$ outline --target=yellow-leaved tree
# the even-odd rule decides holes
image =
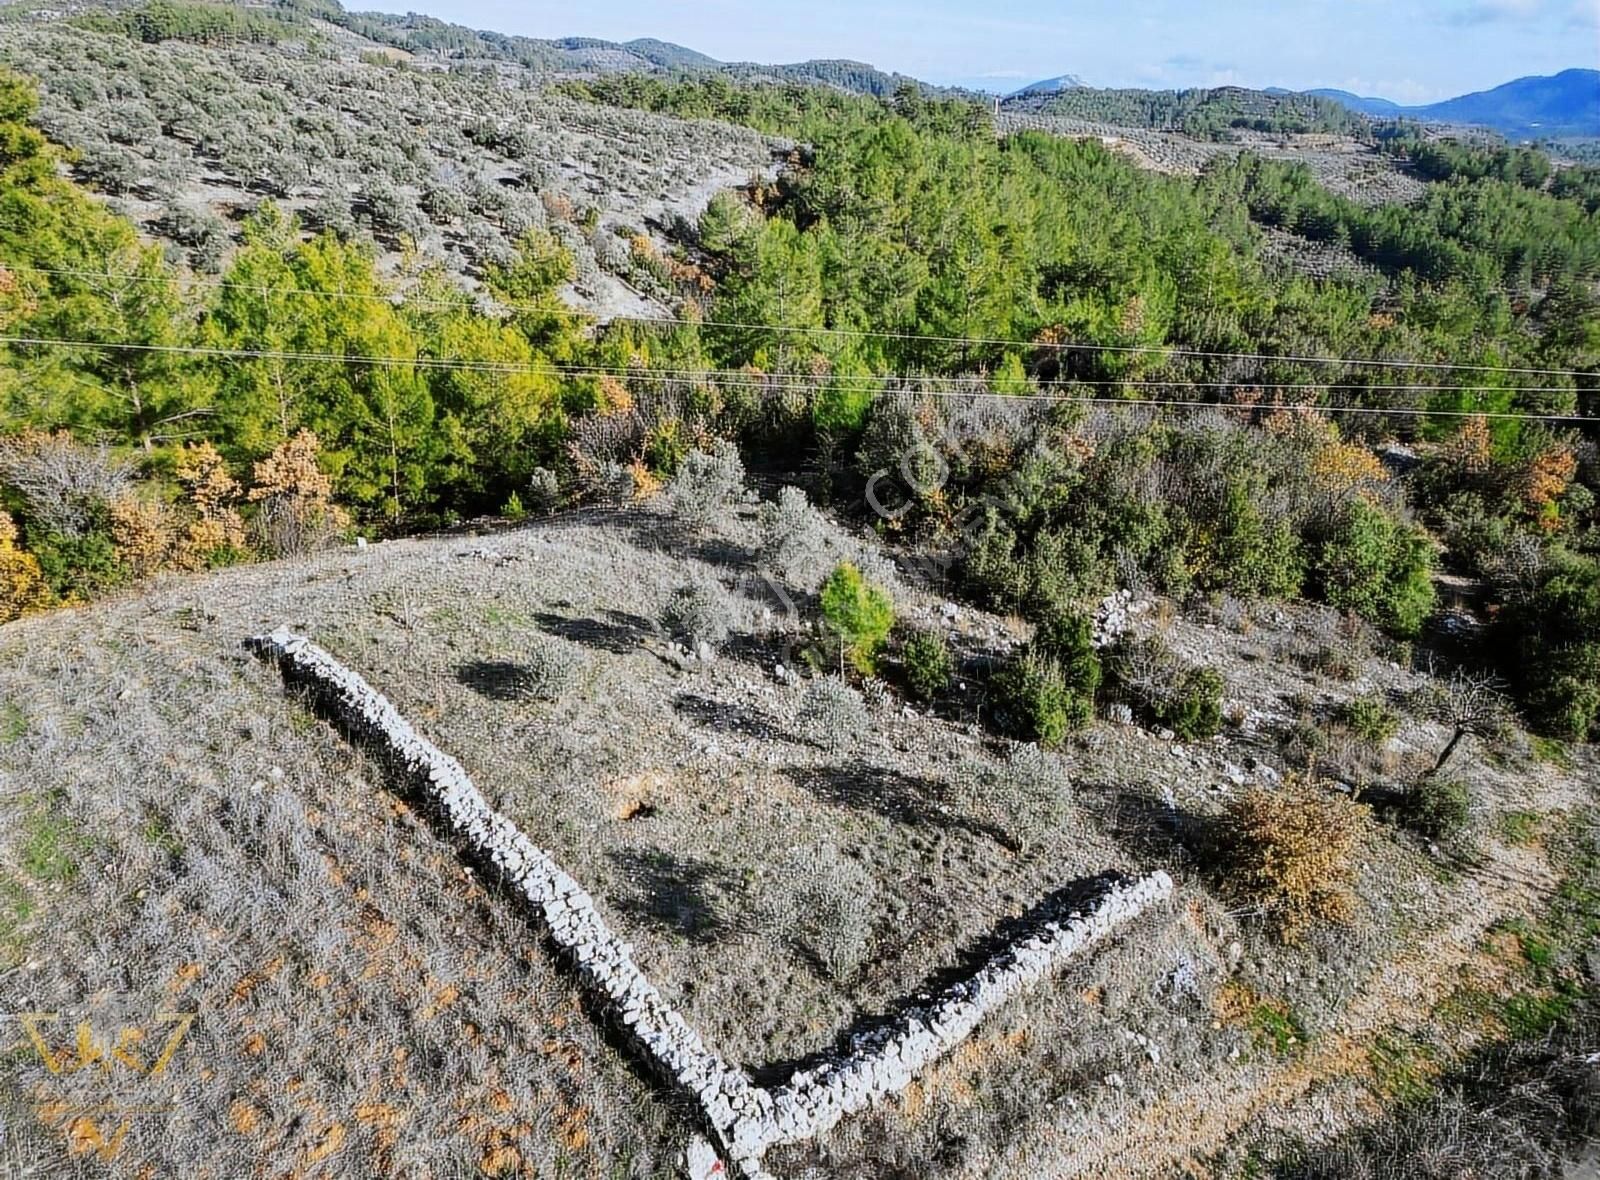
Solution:
[[[42,609],[48,605],[50,596],[37,559],[31,554],[20,548],[18,529],[10,515],[0,510],[0,623],[8,622],[34,610]]]

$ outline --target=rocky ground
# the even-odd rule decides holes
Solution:
[[[631,251],[636,234],[663,246],[676,219],[696,220],[714,192],[775,172],[775,159],[788,145],[741,127],[586,104],[549,92],[553,77],[504,63],[452,70],[444,59],[391,65],[395,51],[326,25],[307,44],[208,46],[170,41],[154,44],[87,30],[32,10],[4,20],[0,63],[38,80],[41,125],[54,140],[78,153],[74,171],[152,237],[172,243],[205,278],[231,250],[239,221],[266,198],[313,226],[324,224],[370,236],[384,271],[397,272],[413,250],[475,285],[485,261],[503,258],[528,229],[548,228],[574,253],[577,274],[566,294],[575,306],[601,317],[658,314],[668,303],[660,283]]]
[[[1211,160],[1247,151],[1268,159],[1304,164],[1328,191],[1368,204],[1407,203],[1421,196],[1426,185],[1406,171],[1401,163],[1354,139],[1326,134],[1275,134],[1236,130],[1230,143],[1197,140],[1178,132],[1125,127],[1023,109],[1004,111],[999,119],[1002,130],[1037,130],[1073,138],[1095,138],[1146,168],[1175,175],[1198,175]]]
[[[1499,920],[1536,912],[1554,876],[1534,832],[1592,802],[1593,757],[1581,749],[1539,764],[1525,739],[1465,747],[1456,771],[1473,789],[1475,855],[1463,861],[1386,825],[1362,849],[1357,920],[1287,946],[1206,859],[1204,833],[1227,799],[1250,783],[1274,785],[1312,759],[1344,789],[1428,767],[1449,735],[1405,705],[1426,674],[1318,610],[1218,602],[1192,615],[1131,597],[1101,608],[1225,677],[1227,726],[1215,740],[1189,744],[1118,718],[1102,719],[1054,754],[994,736],[979,689],[985,668],[1026,637],[1021,625],[958,605],[900,573],[875,543],[828,525],[822,564],[851,557],[892,590],[902,617],[948,632],[964,661],[958,687],[931,708],[909,702],[886,676],[841,695],[801,668],[814,607],[804,588],[759,579],[754,506],[704,530],[650,506],[572,513],[517,529],[398,542],[162,583],[136,596],[0,628],[0,1011],[200,1012],[185,1047],[156,1085],[174,1113],[136,1119],[105,1171],[235,1175],[242,1157],[272,1174],[667,1176],[687,1135],[681,1114],[629,1068],[496,886],[476,879],[357,751],[285,696],[275,674],[240,647],[243,638],[287,622],[355,668],[470,772],[479,789],[585,886],[649,975],[717,1051],[766,1078],[935,982],[998,925],[1058,887],[1109,869],[1171,871],[1177,900],[1000,1016],[897,1101],[767,1161],[777,1176],[1149,1176],[1210,1157],[1257,1124],[1333,1130],[1370,1112],[1368,1046],[1389,1027],[1426,1027]],[[92,1166],[83,1125],[67,1106],[102,1094],[103,1070],[51,1075],[12,1024],[0,1025],[11,1173]],[[691,582],[713,588],[731,631],[707,660],[676,644],[658,621],[674,591]],[[1357,744],[1333,720],[1340,703],[1374,695],[1394,703],[1403,724],[1380,750]]]

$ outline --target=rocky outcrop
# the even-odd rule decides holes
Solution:
[[[282,628],[249,641],[252,649],[278,663],[287,682],[304,689],[353,737],[376,752],[436,810],[447,827],[479,861],[496,869],[538,914],[551,939],[588,989],[626,1030],[638,1054],[657,1074],[691,1098],[719,1154],[745,1178],[762,1178],[761,1157],[770,1146],[811,1137],[904,1087],[921,1071],[966,1038],[988,1013],[1092,943],[1170,894],[1173,882],[1162,872],[1112,885],[1091,903],[1059,916],[1042,916],[986,960],[976,973],[853,1042],[774,1089],[764,1088],[710,1049],[634,964],[630,945],[609,928],[584,890],[505,816],[490,806],[459,763],[423,737],[368,682],[307,639]]]

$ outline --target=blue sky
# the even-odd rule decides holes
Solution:
[[[672,4],[634,0],[589,0],[581,4],[502,4],[472,0],[345,0],[352,9],[418,10],[479,28],[544,37],[587,35],[622,41],[645,35],[677,42],[725,60],[792,61],[816,57],[849,57],[932,81],[1006,91],[1041,78],[1070,72],[1097,86],[1175,87],[1232,84],[1302,88],[1332,86],[1407,103],[1427,102],[1499,84],[1517,76],[1600,65],[1600,0],[1239,0],[1226,4],[1198,4],[1175,0],[983,0],[702,0]]]

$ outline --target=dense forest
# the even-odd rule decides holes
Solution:
[[[387,281],[355,226],[308,229],[264,197],[212,280],[196,281],[60,173],[61,154],[34,126],[33,94],[21,78],[0,81],[0,479],[8,511],[0,537],[8,615],[95,594],[154,572],[298,551],[353,529],[401,534],[473,514],[650,495],[696,453],[733,439],[750,461],[802,472],[817,494],[874,522],[974,598],[1045,622],[1116,583],[1187,597],[1311,596],[1404,641],[1427,627],[1439,566],[1484,580],[1494,627],[1476,657],[1500,663],[1541,725],[1579,739],[1600,724],[1600,466],[1592,423],[1600,355],[1595,216],[1582,194],[1484,174],[1450,176],[1416,206],[1358,207],[1320,190],[1305,172],[1243,156],[1192,179],[1149,175],[1100,146],[1031,132],[997,139],[981,106],[904,88],[885,101],[812,87],[624,75],[564,86],[567,97],[747,124],[799,144],[777,179],[722,193],[663,250],[641,234],[624,247],[682,311],[669,323],[584,323],[558,297],[574,263],[557,232],[535,226],[481,270],[489,307],[420,259]],[[1320,281],[1262,262],[1262,224],[1340,241],[1380,269],[1369,279]],[[1020,695],[1064,692],[1069,661],[1043,641]],[[1390,462],[1373,447],[1395,439],[1411,445]]]

